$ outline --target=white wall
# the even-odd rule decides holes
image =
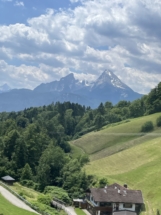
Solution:
[[[132,204],[132,208],[125,208],[123,207],[123,203],[119,203],[119,210],[124,210],[135,211],[135,204]],[[115,205],[117,204],[113,203],[113,211],[115,209]]]
[[[126,210],[135,211],[135,204],[132,204],[132,208],[125,208],[123,207],[123,203],[120,203],[119,206],[119,210]]]

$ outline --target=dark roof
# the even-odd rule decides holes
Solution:
[[[118,212],[113,212],[113,215],[136,215],[136,213],[131,211],[116,211]]]
[[[15,181],[15,179],[10,176],[5,176],[1,178],[4,180],[7,181]]]
[[[106,188],[116,188],[116,187],[120,189],[125,189],[125,187],[120,185],[116,183],[115,183],[111,185],[106,186],[108,187]]]
[[[109,186],[106,188],[91,188],[90,190],[93,197],[96,202],[110,202],[127,203],[135,203],[142,204],[143,202],[142,192],[139,190],[130,190],[123,187],[121,185],[117,186],[115,185],[117,184],[112,184],[114,185]]]

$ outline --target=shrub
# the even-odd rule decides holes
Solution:
[[[157,208],[157,215],[160,215],[160,212]]]
[[[141,131],[142,132],[148,132],[153,130],[154,128],[153,123],[150,121],[145,122],[142,126]]]
[[[71,202],[71,199],[69,197],[67,192],[62,188],[57,187],[53,186],[46,186],[44,191],[44,195],[45,194],[52,196],[52,198],[54,197],[68,204],[72,203]]]
[[[99,186],[100,188],[104,188],[108,183],[108,182],[107,178],[101,178],[99,181]]]
[[[19,193],[19,197],[20,196],[24,199],[26,199],[23,192],[21,190]]]
[[[161,116],[157,118],[156,123],[158,127],[161,127]]]
[[[38,202],[43,203],[41,204],[49,205],[50,207],[51,201],[52,199],[50,195],[39,195],[38,198]]]
[[[36,183],[31,180],[22,180],[21,179],[20,184],[29,188],[36,189],[34,190],[39,190],[40,184],[38,183]]]

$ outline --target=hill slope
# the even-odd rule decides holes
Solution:
[[[4,215],[23,215],[21,214],[26,215],[34,215],[35,213],[27,211],[23,209],[17,207],[13,205],[8,201],[0,194],[0,213]]]
[[[77,152],[79,148],[88,154],[89,154],[91,162],[85,167],[87,174],[93,174],[99,177],[106,177],[110,183],[117,182],[121,184],[127,183],[131,189],[141,189],[143,193],[146,206],[146,211],[141,214],[151,215],[155,215],[158,208],[161,212],[161,182],[161,170],[160,166],[161,162],[161,128],[156,127],[156,120],[161,114],[161,113],[151,115],[142,117],[119,123],[116,123],[103,129],[103,130],[96,132],[92,132],[86,135],[81,138],[74,141],[71,143],[77,148]],[[154,125],[154,131],[146,134],[140,134],[141,126],[148,121],[152,121]]]
[[[123,150],[134,146],[143,142],[146,140],[154,139],[155,138],[159,135],[160,129],[156,128],[156,126],[155,129],[153,133],[151,133],[144,135],[140,133],[141,127],[144,123],[148,121],[152,121],[154,125],[154,127],[156,123],[156,119],[161,115],[160,113],[156,113],[156,114],[146,116],[133,119],[113,124],[104,128],[104,129],[97,132],[92,132],[85,135],[81,138],[73,141],[70,143],[77,147],[82,149],[83,151],[89,155],[90,155],[90,159],[91,161],[99,159],[105,157]]]
[[[136,189],[141,189],[143,193],[146,206],[146,210],[145,214],[150,215],[156,214],[156,209],[160,209],[161,212],[161,182],[160,184],[161,178],[161,170],[160,166],[161,162],[161,136],[153,140],[147,141],[141,144],[123,151],[102,159],[91,162],[90,164],[86,166],[86,172],[89,174],[94,174],[100,177],[106,177],[112,182],[118,182],[122,184],[126,182],[131,188]]]

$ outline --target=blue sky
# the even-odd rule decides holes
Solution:
[[[6,83],[13,88],[28,88],[32,89],[43,82],[49,82],[57,80],[73,71],[76,79],[87,79],[93,81],[106,69],[112,71],[126,84],[136,91],[142,93],[148,93],[150,89],[156,86],[161,79],[161,16],[161,2],[157,0],[73,0],[24,0],[0,0],[0,86]]]
[[[6,25],[17,23],[17,22],[26,23],[26,20],[29,18],[36,17],[34,16],[39,16],[45,12],[47,8],[52,8],[55,10],[59,10],[60,8],[65,9],[70,8],[74,8],[80,4],[76,2],[72,4],[69,0],[27,0],[23,1],[7,0],[1,0],[0,7],[0,24],[8,24]]]

